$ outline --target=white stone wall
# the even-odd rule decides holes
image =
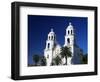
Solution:
[[[52,62],[52,57],[53,53],[52,55],[53,51],[51,50],[45,50],[44,53],[45,59],[46,57],[47,66],[50,66]]]

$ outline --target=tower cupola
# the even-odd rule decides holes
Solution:
[[[51,40],[55,41],[56,40],[56,36],[52,28],[48,35],[48,40]]]
[[[74,33],[74,29],[72,24],[70,23],[72,22],[70,22],[66,30],[66,34],[69,35],[73,35]]]

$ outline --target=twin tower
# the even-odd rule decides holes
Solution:
[[[46,59],[47,65],[48,66],[50,66],[51,65],[54,58],[58,55],[60,55],[61,50],[61,46],[57,43],[56,36],[56,35],[53,30],[52,28],[50,33],[49,31],[48,37],[46,41],[46,46],[44,50],[44,55]],[[67,64],[71,64],[74,62],[71,61],[74,54],[74,45],[75,41],[73,40],[75,40],[74,33],[74,29],[71,23],[70,22],[67,28],[66,27],[65,41],[63,46],[65,47],[66,45],[69,49],[70,47],[71,54],[72,52],[72,57],[68,57],[67,62]],[[66,61],[65,59],[62,59],[62,65],[64,65]]]

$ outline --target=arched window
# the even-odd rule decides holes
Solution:
[[[67,42],[70,43],[70,39],[68,37]]]
[[[72,31],[71,29],[71,34],[73,34]]]
[[[50,37],[49,35],[49,39],[50,41]]]
[[[51,40],[53,40],[53,36],[51,36]]]
[[[50,47],[50,43],[48,43],[48,50]]]
[[[68,33],[69,35],[69,31],[68,29]]]

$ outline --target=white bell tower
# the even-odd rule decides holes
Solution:
[[[70,22],[66,30],[65,41],[65,42],[64,46],[68,46],[66,47],[70,48],[71,54],[72,52],[72,57],[68,57],[67,59],[67,63],[68,65],[72,64],[72,58],[74,54],[74,42],[75,44],[74,35],[74,29],[71,23]]]
[[[53,33],[53,29],[52,28],[50,33],[49,31],[48,37],[46,41],[46,47],[44,51],[44,55],[46,59],[47,65],[48,66],[50,66],[52,62],[53,53],[53,49],[55,45],[56,41],[56,36],[54,32]]]

